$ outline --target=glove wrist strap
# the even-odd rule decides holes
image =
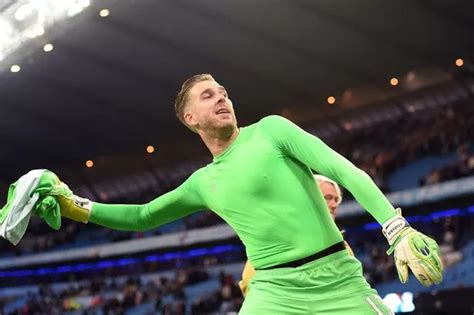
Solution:
[[[75,195],[73,195],[73,201],[76,206],[78,210],[76,215],[80,221],[84,223],[88,223],[90,215],[92,208],[92,203],[93,202],[88,199],[79,197]]]
[[[382,229],[383,234],[387,238],[389,245],[393,245],[399,235],[405,228],[410,227],[409,223],[406,220],[406,219],[399,215],[397,215],[383,224]]]
[[[73,195],[73,200],[76,206],[87,209],[90,212],[92,208],[92,202],[88,199],[76,196],[77,195]]]

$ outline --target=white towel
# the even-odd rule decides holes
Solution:
[[[34,192],[38,185],[41,177],[46,170],[44,169],[40,169],[36,170],[33,170],[23,176],[16,182],[9,187],[8,198],[7,204],[0,210],[0,236],[6,239],[16,246],[18,244],[25,233],[34,207],[39,198],[39,193]]]

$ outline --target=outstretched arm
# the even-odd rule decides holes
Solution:
[[[359,169],[346,159],[330,148],[318,138],[308,133],[284,118],[276,116],[265,117],[265,125],[283,154],[298,160],[312,169],[334,180],[349,190],[360,204],[382,225],[382,230],[390,245],[388,254],[394,253],[395,262],[400,280],[404,284],[408,279],[408,268],[410,268],[415,276],[423,285],[428,286],[434,284],[439,284],[442,280],[443,267],[441,262],[439,248],[435,241],[412,228],[401,215],[401,211],[396,211],[387,199],[365,172]]]
[[[79,198],[75,196],[57,196],[61,206],[61,215],[76,221],[90,222],[117,230],[140,231],[151,229],[181,218],[204,208],[204,204],[201,199],[196,182],[197,180],[194,174],[176,189],[158,197],[149,203],[140,205],[107,204],[92,202],[86,199]]]
[[[265,119],[265,125],[272,136],[277,145],[283,153],[301,162],[319,173],[332,179],[350,191],[359,203],[364,208],[381,224],[396,215],[394,208],[368,175],[362,170],[353,165],[352,163],[325,144],[322,140],[310,134],[285,118],[278,116],[270,116]]]

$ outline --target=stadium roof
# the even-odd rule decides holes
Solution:
[[[271,113],[280,113],[289,108],[320,111],[329,111],[326,99],[329,95],[339,95],[349,88],[389,85],[390,78],[403,76],[413,69],[450,66],[459,56],[468,60],[474,49],[474,3],[468,0],[446,1],[381,1],[247,0],[215,1],[174,0],[170,1],[142,0],[116,1],[93,1],[86,10],[72,19],[59,23],[24,48],[0,63],[0,138],[2,146],[0,150],[1,177],[15,177],[27,169],[65,164],[80,169],[85,159],[98,156],[142,152],[147,144],[153,144],[173,154],[178,152],[177,138],[185,144],[195,137],[175,119],[172,103],[181,82],[192,74],[210,72],[229,90],[241,122],[245,125]],[[12,64],[21,65],[21,71],[12,74],[9,69]],[[55,50],[45,53],[42,46],[52,42]],[[98,12],[106,7],[110,12],[109,17],[100,17]]]

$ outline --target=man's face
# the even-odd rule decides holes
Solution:
[[[189,90],[187,104],[184,113],[184,118],[187,124],[197,130],[210,131],[225,129],[232,131],[237,128],[237,122],[234,111],[232,102],[228,97],[227,91],[215,81],[203,81],[197,83]]]
[[[331,215],[333,219],[335,219],[337,206],[338,206],[339,198],[337,194],[337,192],[333,184],[326,182],[320,182],[319,185],[321,191],[326,201]]]

